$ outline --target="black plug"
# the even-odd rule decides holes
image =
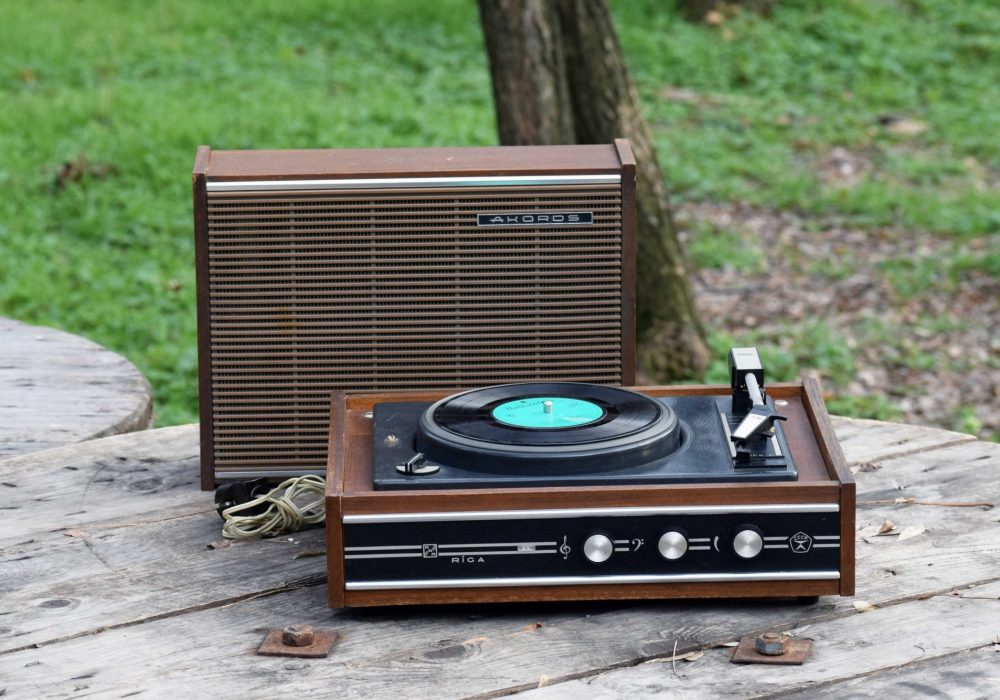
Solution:
[[[219,515],[223,518],[223,511],[231,507],[246,503],[270,492],[271,488],[266,477],[245,481],[240,481],[221,485],[216,489],[215,501]],[[264,512],[269,504],[263,503],[246,510],[241,514],[248,515],[256,515]]]

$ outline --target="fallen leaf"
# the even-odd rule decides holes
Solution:
[[[672,101],[687,103],[692,103],[698,100],[698,93],[687,89],[675,87],[666,87],[660,94],[662,98]]]
[[[542,627],[542,623],[535,622],[524,626],[522,629],[524,631],[533,631],[538,629]]]
[[[296,553],[293,557],[293,560],[296,560],[305,558],[325,556],[327,552],[324,550],[308,550]]]
[[[64,536],[79,538],[83,538],[87,537],[87,532],[83,530],[79,529],[68,529],[63,532]]]
[[[36,78],[36,74],[32,69],[28,68],[19,68],[19,74],[22,81],[26,83],[31,83],[35,82]]]
[[[705,24],[712,26],[716,26],[721,25],[724,20],[722,13],[716,10],[711,10],[704,16],[704,20]]]
[[[725,642],[720,644],[716,645],[719,647],[737,647],[739,646],[739,642]]]
[[[927,531],[924,525],[918,525],[905,528],[899,533],[898,542],[900,542],[917,536]]]
[[[862,613],[866,612],[870,612],[875,610],[878,608],[876,606],[866,601],[860,600],[853,602],[853,606],[857,611]]]
[[[546,687],[549,683],[549,676],[545,675],[541,675],[539,679],[537,686],[539,688]]]
[[[893,134],[907,136],[916,135],[924,132],[929,129],[929,125],[925,122],[917,120],[905,119],[901,119],[890,122],[886,129]]]
[[[692,662],[697,660],[701,658],[705,655],[705,651],[698,651],[679,657],[683,660],[687,662]]]
[[[859,470],[862,472],[869,472],[876,471],[882,468],[882,464],[875,462],[866,462],[859,465]]]
[[[227,548],[231,546],[232,541],[227,539],[222,539],[222,540],[211,542],[206,545],[206,549],[211,550],[219,550]]]
[[[878,529],[878,534],[883,534],[895,529],[895,524],[891,521],[887,519]]]
[[[857,532],[856,537],[867,541],[869,538],[878,535],[880,531],[880,527],[876,525],[873,525],[865,527]]]

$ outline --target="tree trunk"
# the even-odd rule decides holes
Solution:
[[[573,112],[565,107],[570,103],[566,76],[565,59],[556,6],[552,3],[517,0],[494,0],[481,3],[485,42],[490,58],[491,76],[500,142],[505,145],[523,145],[573,143]]]
[[[665,183],[607,6],[603,0],[478,0],[490,63],[499,135],[502,144],[544,144],[609,143],[615,138],[628,137],[637,161],[638,240],[637,331],[639,342],[638,367],[654,382],[697,376],[708,366],[709,354],[687,274],[687,264],[673,222]]]

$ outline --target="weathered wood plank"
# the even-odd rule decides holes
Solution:
[[[221,521],[213,511],[180,517],[194,522],[175,523],[169,519],[138,524],[117,524],[40,534],[22,542],[0,549],[0,600],[13,591],[39,589],[53,584],[87,576],[93,576],[206,550],[208,543],[221,539],[219,528]]]
[[[783,696],[800,700],[811,700],[817,698],[873,698],[886,699],[921,697],[945,697],[949,700],[982,700],[986,698],[1000,696],[1000,655],[994,645],[950,655],[944,655],[929,661],[919,660],[898,668],[861,676],[854,679]]]
[[[1000,444],[982,441],[973,441],[922,452],[903,457],[878,460],[878,469],[858,472],[855,476],[858,483],[858,501],[864,501],[912,497],[943,502],[965,502],[988,501],[1000,506],[1000,483],[996,478],[1000,473]]]
[[[833,416],[832,420],[838,440],[849,463],[857,463],[877,460],[919,452],[949,444],[974,441],[976,436],[939,429],[913,425]]]
[[[139,522],[206,511],[212,504],[212,495],[198,490],[199,461],[197,425],[187,425],[115,436],[0,460],[0,514],[3,524],[0,534],[0,547],[28,539],[36,534],[108,521]]]
[[[551,606],[540,628],[537,606],[510,606],[322,612],[322,590],[312,588],[159,620],[0,657],[9,690],[48,696],[68,694],[81,684],[89,692],[122,695],[132,692],[255,695],[281,688],[283,693],[306,693],[328,687],[340,697],[460,697],[503,694],[567,680],[563,697],[613,697],[691,692],[704,685],[704,697],[731,691],[739,695],[808,687],[817,681],[831,682],[905,663],[922,654],[912,644],[923,646],[927,658],[989,643],[995,633],[997,602],[940,596],[831,620],[803,616],[808,609],[784,605],[670,604],[651,606]],[[629,664],[635,659],[670,655],[675,643],[680,653],[795,621],[811,625],[800,632],[817,640],[814,658],[800,670],[751,669],[748,682],[743,667],[730,667],[725,650],[711,649],[701,661],[679,667],[680,673],[700,672],[697,678],[675,679],[668,663],[646,664],[576,682],[571,679]],[[295,620],[332,626],[344,634],[330,658],[317,662],[252,656],[267,626],[281,626]],[[606,679],[626,686],[621,693],[611,683],[603,696],[591,691]],[[976,589],[976,596],[1000,596],[1000,584]],[[772,674],[780,674],[776,685],[764,683]],[[638,684],[630,681],[633,673],[643,674]],[[544,690],[558,692],[565,686],[553,685]],[[937,628],[946,623],[950,629],[942,635]],[[751,621],[753,628],[737,629]]]
[[[149,598],[158,594],[158,589],[146,590],[148,580],[188,579],[187,568],[198,569],[197,585],[173,590],[171,596],[158,598],[157,615],[208,605],[232,599],[234,592],[225,585],[228,569],[203,568],[206,562],[217,562],[220,554],[203,552],[205,543],[218,539],[218,519],[204,508],[194,515],[173,518],[175,502],[169,497],[157,520],[143,512],[147,525],[132,525],[128,518],[111,519],[90,525],[86,536],[70,538],[59,532],[38,535],[32,543],[3,550],[9,574],[0,577],[4,587],[19,596],[4,596],[30,610],[33,603],[58,598],[84,601],[83,611],[58,620],[58,624],[30,628],[28,640],[17,640],[17,646],[86,633],[91,627],[128,624],[148,617]],[[899,544],[893,538],[877,538],[859,545],[859,596],[877,603],[980,580],[994,567],[1000,568],[1000,553],[987,533],[996,528],[989,514],[979,509],[931,509],[923,509],[921,523],[928,527],[927,534]],[[953,481],[969,471],[964,467],[968,460],[980,464],[982,454],[996,454],[1000,447],[979,442],[973,446],[959,445],[929,453],[919,461],[902,457],[879,471],[860,473],[862,495],[868,482],[883,479],[890,473],[896,478],[913,482],[935,471],[935,478]],[[265,591],[284,582],[268,571],[259,571],[256,563],[273,564],[266,556],[258,562],[252,552],[271,543],[256,543],[233,548],[245,553],[246,558],[231,564],[248,581],[254,581]],[[120,578],[114,605],[100,599],[92,601],[90,592]],[[884,514],[905,525],[892,506],[875,510],[877,523]],[[849,600],[825,599],[840,609],[849,609]],[[60,567],[60,557],[69,555],[76,566]],[[152,431],[149,436],[170,439],[169,431]],[[253,594],[253,586],[239,588],[235,596]],[[935,545],[934,562],[925,561],[930,547]],[[207,495],[193,490],[192,495],[207,501]],[[317,565],[309,574],[319,576],[322,567]],[[23,623],[16,614],[7,621]],[[935,569],[922,569],[929,563],[937,564]],[[130,435],[112,439],[119,443]],[[314,549],[323,547],[317,538]]]
[[[969,598],[946,595],[906,603],[811,625],[798,634],[815,640],[811,654],[805,665],[781,667],[731,664],[731,649],[708,649],[703,657],[693,662],[648,663],[522,693],[525,699],[586,698],[659,697],[668,698],[767,697],[794,691],[816,698],[816,691],[826,685],[904,666],[990,645],[1000,627],[1000,582],[968,592]],[[982,678],[977,684],[982,697],[994,696],[1000,689],[997,679]]]
[[[868,525],[880,525],[889,519],[896,527],[893,535],[869,537],[856,543],[858,586],[856,598],[876,602],[898,599],[911,595],[915,584],[931,590],[942,590],[964,583],[1000,578],[1000,549],[995,544],[999,538],[997,508],[912,505],[866,505],[872,501],[892,501],[896,498],[912,498],[936,502],[991,501],[1000,505],[1000,444],[975,441],[956,444],[913,455],[882,460],[879,469],[857,473],[858,497],[857,528],[862,531]],[[927,529],[912,538],[901,541],[898,534],[907,528]],[[843,608],[851,604],[848,599],[839,602]]]
[[[129,435],[41,453],[42,459],[13,458],[0,462],[0,482],[13,479],[1,507],[31,504],[3,512],[4,523],[16,513],[14,537],[0,532],[0,585],[13,591],[0,599],[0,649],[23,649],[0,655],[0,686],[32,695],[74,694],[75,685],[90,685],[86,692],[124,693],[140,690],[157,693],[186,689],[191,693],[268,693],[280,684],[309,682],[336,689],[338,696],[452,696],[506,692],[536,686],[540,677],[569,679],[671,653],[674,638],[682,652],[764,629],[823,623],[833,617],[856,618],[850,600],[828,598],[810,609],[773,602],[685,602],[502,606],[335,611],[325,609],[321,557],[293,560],[295,551],[322,549],[318,531],[283,541],[247,543],[219,551],[205,551],[204,543],[220,539],[210,495],[197,490],[197,435],[193,426],[149,432],[134,443]],[[999,533],[995,513],[985,510],[879,506],[862,508],[861,520],[890,517],[903,527],[912,513],[928,531],[903,543],[886,537],[859,546],[859,598],[886,604],[1000,575]],[[930,499],[941,481],[956,493],[995,488],[999,447],[985,442],[966,445],[945,440],[907,457],[880,457],[881,469],[858,473],[860,499],[887,493]],[[302,620],[333,625],[346,633],[333,658],[322,663],[260,658],[247,654],[260,641],[262,628]],[[85,532],[77,538],[62,535],[67,526]],[[278,593],[287,581],[307,588]],[[54,599],[71,601],[60,608],[44,603]],[[47,644],[39,649],[22,648],[24,642]],[[67,483],[48,489],[66,472]]]
[[[105,436],[145,429],[152,425],[152,393],[148,382],[131,362],[91,341],[59,330],[34,326],[0,317],[0,457],[25,453]]]
[[[224,549],[162,559],[148,563],[79,576],[69,575],[6,592],[0,602],[0,622],[7,632],[0,637],[0,653],[32,645],[40,645],[110,627],[122,626],[202,607],[215,606],[246,597],[290,587],[319,584],[325,581],[324,557],[295,557],[301,553],[321,550],[323,541],[322,531],[314,530],[299,535],[292,541],[281,538],[250,544],[237,545]]]

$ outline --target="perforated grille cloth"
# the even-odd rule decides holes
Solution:
[[[622,270],[621,191],[618,185],[225,193],[208,193],[209,338],[215,471],[301,472],[325,469],[330,394],[335,389],[377,391],[419,389],[450,389],[538,379],[620,383],[622,379]],[[477,213],[532,212],[594,212],[593,226],[482,228],[476,225]]]

